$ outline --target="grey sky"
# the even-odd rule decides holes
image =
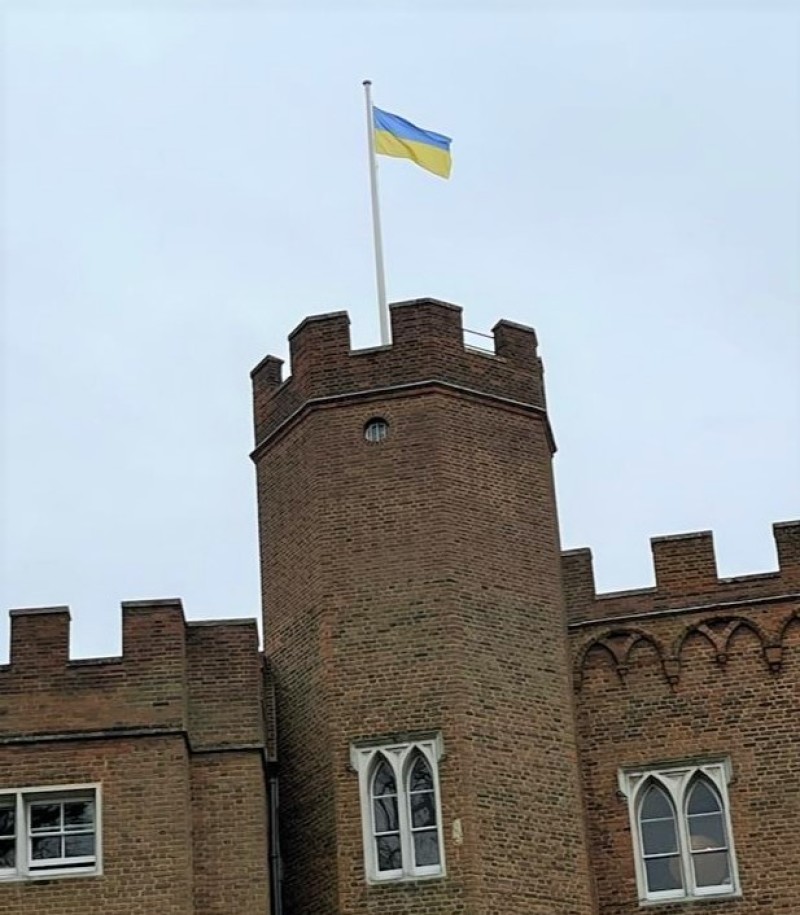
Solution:
[[[800,14],[796,5],[544,5],[495,11],[397,1],[379,13],[353,7],[292,13],[256,4],[16,5],[2,13],[2,520],[1,607],[70,603],[75,655],[110,654],[119,651],[119,600],[180,595],[190,617],[258,615],[259,597],[248,370],[267,352],[285,355],[287,334],[306,314],[348,308],[356,347],[377,343],[361,79],[372,77],[376,104],[454,138],[454,177],[446,183],[401,160],[380,160],[390,298],[432,295],[463,305],[466,326],[486,332],[501,316],[536,326],[546,362],[549,402],[559,449],[556,463],[564,547],[592,545],[599,585],[605,589],[650,585],[649,536],[712,527],[722,575],[775,568],[770,524],[800,514]],[[0,655],[7,654],[4,612]]]

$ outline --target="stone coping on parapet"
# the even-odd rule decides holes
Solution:
[[[132,609],[145,609],[164,608],[169,607],[182,609],[182,599],[175,597],[170,598],[125,600],[120,603],[123,609],[127,608]]]
[[[780,599],[793,600],[800,591],[800,521],[784,521],[773,524],[778,564],[778,570],[722,578],[718,576],[712,532],[707,530],[655,537],[650,540],[656,584],[652,587],[597,593],[595,586],[592,553],[587,547],[562,551],[562,572],[569,625],[573,626],[594,621],[629,618],[650,614],[683,612],[686,607],[730,605]]]
[[[42,615],[65,614],[71,619],[70,608],[64,604],[59,606],[51,606],[27,608],[15,608],[8,611],[10,617],[35,616]]]
[[[390,310],[417,306],[431,303],[443,308],[450,309],[459,314],[463,313],[463,308],[453,303],[433,297],[418,297],[411,299],[401,300],[390,304]]]
[[[334,320],[343,318],[349,323],[349,314],[344,309],[307,316],[287,335],[290,341],[305,330],[310,324],[328,322]]]
[[[250,626],[257,625],[256,618],[218,618],[214,619],[189,621],[186,622],[187,628],[213,627],[226,626]]]
[[[800,591],[739,600],[715,601],[707,603],[688,604],[665,608],[623,613],[616,616],[602,614],[568,622],[568,630],[573,631],[601,625],[605,626],[623,623],[645,622],[651,620],[701,613],[716,612],[732,612],[749,608],[767,607],[778,604],[791,604],[800,600]],[[598,599],[617,596],[625,592],[617,592],[616,594],[600,595]]]

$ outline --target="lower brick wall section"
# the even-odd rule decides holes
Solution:
[[[462,881],[454,878],[444,880],[423,880],[389,886],[363,886],[358,900],[353,908],[342,908],[342,915],[348,915],[352,912],[368,912],[372,915],[407,915],[410,911],[422,915],[466,915],[473,912],[466,901]]]
[[[196,915],[270,915],[267,828],[268,813],[261,753],[253,751],[198,754],[192,758],[191,781],[194,834],[194,895]]]
[[[618,768],[714,756],[730,758],[734,777],[728,787],[742,897],[648,906],[659,915],[686,915],[703,912],[719,915],[798,915],[800,911],[800,852],[797,839],[800,820],[800,617],[792,618],[793,606],[785,605],[750,613],[750,625],[730,630],[728,620],[710,620],[705,614],[640,623],[637,632],[616,631],[605,640],[611,649],[592,643],[592,633],[581,633],[575,647],[582,662],[577,696],[593,870],[599,887],[600,915],[633,915],[642,911],[638,901],[627,802],[617,791]],[[680,640],[679,670],[659,655],[660,646],[677,644]],[[780,660],[771,670],[765,645],[776,640],[782,634]],[[629,641],[624,663],[616,664],[612,649]],[[726,642],[713,647],[710,638],[726,633]]]
[[[0,915],[270,915],[269,859],[266,784],[260,750],[209,752],[190,756],[183,735],[152,737],[53,742],[24,746],[0,746],[0,790],[100,783],[102,811],[103,874],[96,876],[65,877],[31,881],[0,881]]]
[[[102,783],[102,823],[104,872],[101,876],[52,879],[48,881],[0,882],[0,915],[180,915],[194,915],[192,896],[191,824],[187,750],[183,738],[173,737],[66,742],[0,748],[0,788],[96,783]]]

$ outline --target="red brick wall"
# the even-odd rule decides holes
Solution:
[[[268,915],[270,894],[265,761],[277,752],[265,739],[265,716],[280,739],[281,809],[286,915],[631,915],[639,911],[627,803],[616,791],[619,768],[724,756],[732,760],[731,811],[742,898],[658,907],[666,915],[709,908],[724,915],[797,915],[800,803],[800,523],[775,525],[779,571],[719,581],[710,532],[653,539],[656,587],[597,596],[588,550],[560,555],[551,466],[552,441],[534,332],[503,321],[495,328],[495,356],[464,350],[459,309],[425,299],[392,309],[393,345],[351,354],[345,314],[308,319],[291,337],[292,376],[282,383],[279,360],[268,357],[253,373],[266,648],[277,710],[274,718],[253,621],[187,625],[176,600],[123,605],[123,657],[70,662],[67,609],[13,614],[11,664],[0,668],[0,788],[95,783],[103,786],[103,876],[0,883],[0,915],[240,915]],[[350,742],[441,731],[445,752],[440,767],[447,878],[371,887],[365,880],[357,777],[350,767]],[[377,414],[390,421],[390,436],[381,445],[364,442],[363,424]]]
[[[194,755],[191,764],[191,782],[193,842],[194,895],[196,915],[270,915],[268,819],[262,762],[256,754],[232,751]]]
[[[0,915],[139,915],[144,912],[171,915],[266,915],[269,911],[269,858],[264,767],[263,681],[255,620],[186,625],[179,601],[126,603],[123,608],[123,657],[69,661],[69,614],[66,608],[12,614],[11,664],[0,668],[0,790],[96,783],[102,787],[103,874],[30,881],[0,881]]]
[[[98,782],[102,784],[103,875],[0,883],[0,914],[7,915],[139,915],[143,912],[157,912],[161,915],[194,915],[192,896],[192,835],[187,752],[182,737],[121,740],[48,743],[25,747],[0,747],[0,787],[46,786]]]
[[[594,598],[589,554],[572,552],[565,557],[567,590],[571,594],[572,638],[582,761],[588,804],[592,862],[599,889],[601,915],[632,915],[639,910],[627,801],[616,792],[618,768],[706,757],[729,757],[734,772],[729,794],[742,897],[712,902],[660,904],[657,911],[670,915],[703,908],[725,915],[797,915],[800,879],[797,831],[800,818],[800,622],[798,524],[776,526],[780,572],[717,582],[711,537],[707,535],[655,539],[656,588]]]
[[[533,332],[503,324],[496,329],[497,357],[464,351],[458,309],[426,301],[393,309],[393,347],[350,355],[346,319],[339,315],[307,322],[292,337],[292,378],[282,385],[272,361],[254,373],[266,646],[277,691],[286,915],[446,913],[552,915],[589,915],[592,911],[584,837],[551,469],[550,439]],[[408,732],[442,732],[446,754],[440,765],[448,878],[374,887],[365,880],[357,776],[349,767],[350,742]],[[381,445],[364,442],[363,424],[376,414],[390,421],[390,437]],[[452,840],[455,819],[463,825],[463,843]]]
[[[320,656],[320,571],[312,546],[316,528],[314,516],[315,504],[306,494],[312,485],[310,470],[313,449],[304,447],[306,433],[302,427],[273,446],[269,475],[259,469],[259,496],[265,644],[277,703],[278,755],[281,764],[280,803],[282,819],[296,828],[282,830],[281,849],[284,864],[285,896],[296,901],[295,911],[329,913],[335,897],[336,858],[331,767],[331,748],[326,715],[328,703],[319,700],[326,694]],[[315,861],[314,878],[307,878],[306,861]],[[302,612],[287,614],[288,607],[302,608]],[[296,755],[302,754],[303,766],[297,764]]]

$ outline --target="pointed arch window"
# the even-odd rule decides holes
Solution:
[[[639,822],[641,849],[648,891],[650,894],[680,890],[683,886],[677,817],[673,803],[668,793],[661,785],[654,781],[649,784],[644,792],[639,812]]]
[[[439,876],[444,874],[444,856],[438,776],[438,762],[441,756],[441,738],[437,735],[416,741],[351,748],[351,760],[360,780],[365,865],[369,881],[397,880]]]
[[[730,773],[729,762],[722,761],[693,766],[675,766],[650,770],[620,771],[620,789],[628,797],[640,901],[652,901],[717,896],[737,895],[739,891],[731,829],[727,789]]]
[[[375,760],[374,773],[371,781],[372,825],[375,848],[375,858],[378,872],[386,876],[402,874],[402,857],[397,782],[395,774],[389,762],[381,753]]]
[[[728,833],[725,814],[721,799],[712,783],[701,774],[691,783],[687,796],[686,817],[693,881],[698,891],[731,885],[730,855],[727,838]]]
[[[407,791],[409,810],[409,824],[413,846],[414,864],[417,873],[437,873],[440,865],[440,840],[438,823],[436,789],[432,769],[426,757],[416,748],[409,760]]]

